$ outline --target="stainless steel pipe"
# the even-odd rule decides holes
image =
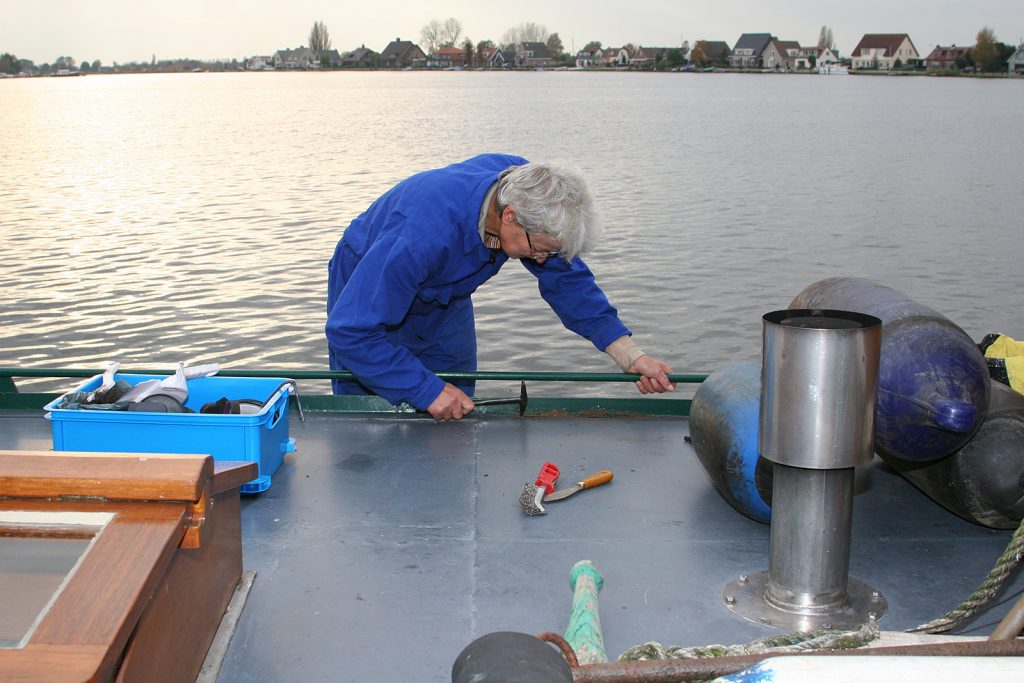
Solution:
[[[877,374],[881,341],[881,321],[873,316],[847,311],[798,309],[771,312],[763,317],[762,381],[759,428],[759,454],[774,463],[769,571],[742,577],[727,586],[722,596],[731,609],[750,619],[800,630],[850,627],[881,616],[887,606],[879,593],[848,577],[855,466],[871,461]]]
[[[854,469],[815,470],[776,464],[774,471],[768,581],[764,598],[771,605],[779,609],[807,614],[826,614],[842,608],[847,600]]]
[[[844,311],[799,309],[778,311],[763,315],[762,386],[760,416],[759,449],[761,455],[775,463],[797,467],[817,469],[847,468],[868,463],[872,457],[875,398],[881,339],[881,320],[872,316]]]

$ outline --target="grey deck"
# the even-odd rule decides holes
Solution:
[[[455,656],[474,638],[496,630],[564,632],[571,602],[568,574],[576,561],[590,558],[606,580],[599,600],[605,641],[610,656],[651,639],[670,646],[744,642],[778,632],[735,616],[720,603],[723,585],[739,575],[767,569],[768,528],[735,512],[713,490],[685,438],[688,422],[672,418],[631,419],[478,417],[441,425],[420,417],[307,416],[301,423],[293,412],[290,420],[298,451],[287,456],[267,493],[243,497],[242,524],[246,568],[257,575],[223,663],[218,681],[448,681]],[[877,460],[858,470],[850,574],[883,592],[890,606],[881,628],[900,631],[941,615],[979,584],[1010,539],[1010,532],[989,530],[961,520],[937,506]],[[526,517],[516,502],[525,480],[534,478],[544,459],[559,464],[563,487],[600,468],[615,471],[613,483],[549,505],[546,517]],[[50,448],[49,424],[36,415],[0,416],[5,448]],[[994,608],[962,632],[987,635],[1024,588],[1019,572]]]

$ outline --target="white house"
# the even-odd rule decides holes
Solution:
[[[729,56],[729,65],[734,68],[762,68],[762,54],[771,41],[777,39],[770,33],[746,33],[741,35]]]
[[[783,71],[789,70],[795,66],[795,61],[799,55],[800,47],[798,42],[794,41],[782,41],[773,37],[761,53],[762,67],[766,69],[773,69]]]
[[[908,34],[865,34],[851,54],[852,68],[887,70],[893,69],[898,61],[905,66],[908,62],[921,59]]]
[[[819,51],[828,48],[818,47],[800,47],[799,51],[794,63],[796,69],[811,69],[817,62]],[[811,60],[815,60],[813,65]]]
[[[248,70],[268,70],[273,68],[272,61],[272,56],[264,56],[261,55],[257,56],[253,56],[246,60],[245,67]]]
[[[586,46],[577,52],[575,60],[575,65],[582,68],[597,64],[600,60],[601,50],[600,46],[595,43],[591,43]]]
[[[1022,43],[1008,60],[1008,73],[1013,74],[1024,74],[1024,43]]]
[[[315,53],[308,47],[301,46],[293,50],[291,49],[278,50],[273,56],[272,61],[274,68],[279,69],[306,69],[319,67],[319,61],[316,57]]]
[[[819,47],[819,49],[816,61],[817,66],[828,66],[838,64],[841,62],[836,51],[826,46]]]

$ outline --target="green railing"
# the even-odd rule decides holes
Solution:
[[[605,416],[687,416],[691,401],[687,398],[674,398],[672,394],[660,394],[652,397],[618,398],[529,396],[527,404],[527,416],[556,416],[562,414]],[[411,407],[393,405],[381,398],[372,396],[338,396],[302,392],[302,381],[354,378],[351,373],[340,371],[280,369],[246,370],[222,368],[217,375],[224,377],[282,377],[294,379],[299,383],[302,407],[307,412],[384,413],[416,413]],[[61,394],[56,393],[20,391],[14,379],[37,379],[86,378],[101,374],[103,370],[78,368],[46,368],[0,367],[0,410],[37,410]],[[610,383],[634,382],[641,376],[627,373],[478,371],[474,372],[442,372],[437,375],[445,380],[506,381],[533,383],[564,382],[589,383]],[[670,374],[670,380],[678,384],[699,384],[706,379],[707,373]],[[481,406],[481,414],[518,414],[518,405]],[[152,375],[167,375],[174,371],[166,369],[133,369],[123,368],[118,371],[123,374]],[[489,398],[478,391],[477,399]]]

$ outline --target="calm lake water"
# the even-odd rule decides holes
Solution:
[[[0,81],[0,200],[1,366],[96,367],[118,359],[126,367],[172,367],[179,359],[242,368],[325,369],[325,265],[345,225],[383,191],[409,174],[490,150],[574,162],[588,175],[607,224],[604,243],[587,260],[641,346],[683,372],[704,372],[760,354],[761,314],[786,307],[796,293],[818,279],[841,275],[868,276],[946,314],[976,340],[993,331],[1024,338],[1024,283],[1018,254],[1024,231],[1024,131],[1016,116],[1024,107],[1024,80],[693,74],[443,72],[439,73],[283,73],[102,76]],[[563,328],[539,297],[533,277],[512,262],[476,294],[481,369],[613,371],[612,361]],[[569,393],[633,394],[628,384],[611,388],[577,385]],[[510,390],[493,384],[479,389],[485,395]]]

